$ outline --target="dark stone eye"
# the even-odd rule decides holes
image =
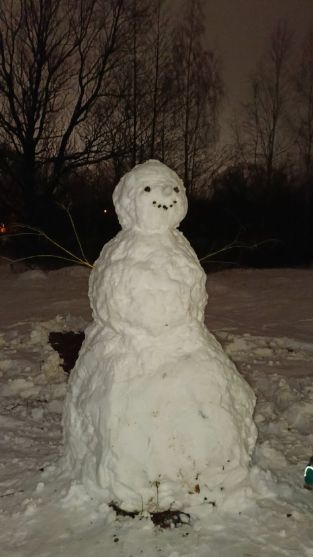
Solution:
[[[178,187],[174,187],[173,189],[177,194],[179,192],[179,188]]]
[[[149,192],[151,191],[151,188],[148,186],[147,185],[144,189],[144,191]]]

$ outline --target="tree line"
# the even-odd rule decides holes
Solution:
[[[191,199],[210,199],[219,206],[218,198],[246,205],[251,214],[251,202],[261,196],[263,207],[277,204],[282,187],[300,196],[305,223],[312,220],[313,139],[313,26],[306,33],[300,46],[284,21],[274,27],[262,59],[256,61],[255,70],[249,77],[247,98],[233,118],[231,140],[224,146],[219,139],[220,120],[225,100],[221,63],[217,52],[207,46],[208,42],[203,0],[186,0],[174,4],[165,0],[0,0],[0,217],[11,212],[19,221],[37,223],[39,214],[53,201],[67,204],[84,202],[87,195],[97,199],[109,198],[113,186],[127,169],[148,158],[157,158],[174,168],[183,179]],[[312,232],[308,223],[307,235]]]
[[[247,260],[250,264],[257,260],[266,264],[300,264],[312,262],[313,256],[313,25],[309,27],[299,42],[284,21],[279,21],[273,29],[266,50],[248,79],[248,98],[241,106],[233,120],[231,154],[226,168],[214,179],[211,209],[214,213],[213,218],[217,215],[223,219],[227,213],[228,227],[250,243],[271,240],[257,251],[257,255],[247,251],[242,253],[241,261]]]
[[[249,80],[249,100],[242,107],[238,120],[234,122],[234,151],[236,162],[256,171],[261,170],[264,174],[266,183],[270,184],[275,171],[282,169],[290,173],[294,172],[307,179],[312,177],[313,163],[313,26],[310,27],[303,40],[299,50],[296,47],[292,32],[287,27],[285,22],[279,22],[274,29],[270,38],[269,46]]]
[[[204,18],[201,0],[187,0],[182,13],[170,15],[169,9],[162,0],[2,0],[0,7],[0,143],[1,201],[3,205],[14,205],[14,210],[32,220],[39,199],[66,198],[68,180],[81,170],[99,166],[116,181],[126,169],[148,158],[157,158],[178,169],[189,189],[206,174],[207,147],[216,140],[217,116],[223,92],[222,81],[216,55],[204,47]]]

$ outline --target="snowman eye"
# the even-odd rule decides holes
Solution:
[[[173,188],[174,192],[178,193],[179,192],[179,188],[177,187],[175,187]]]
[[[144,191],[149,192],[151,191],[151,188],[148,186],[147,185],[144,189]]]

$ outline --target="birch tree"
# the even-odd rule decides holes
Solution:
[[[209,157],[209,150],[210,144],[215,142],[217,137],[217,122],[219,108],[223,94],[223,86],[217,58],[214,52],[204,48],[204,34],[205,30],[204,23],[203,4],[202,0],[189,0],[186,4],[183,20],[177,27],[173,55],[173,72],[175,76],[176,90],[175,129],[177,133],[177,138],[180,160],[183,167],[183,174],[186,187],[191,192],[196,180],[205,172],[206,162]]]
[[[240,122],[241,132],[237,137],[237,144],[244,155],[247,163],[255,167],[264,169],[266,184],[271,183],[275,165],[283,165],[291,145],[290,134],[289,104],[291,96],[290,77],[290,61],[292,41],[291,35],[284,22],[280,22],[275,28],[272,34],[269,48],[250,79],[250,99],[243,107],[242,121]]]
[[[301,56],[299,66],[295,75],[295,86],[297,105],[297,118],[296,122],[297,132],[297,143],[299,150],[300,162],[302,171],[307,179],[313,175],[313,27],[312,25],[303,43],[301,51]]]

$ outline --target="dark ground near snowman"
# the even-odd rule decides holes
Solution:
[[[88,270],[69,268],[51,272],[31,271],[13,277],[8,267],[2,266],[0,271],[2,316],[0,379],[1,383],[0,416],[2,430],[0,463],[1,545],[0,554],[4,556],[67,556],[133,555],[204,556],[313,555],[311,528],[313,506],[312,493],[303,489],[303,472],[313,445],[312,427],[313,407],[312,369],[313,347],[312,270],[234,270],[208,275],[207,285],[209,300],[206,312],[206,324],[222,343],[226,351],[258,395],[255,418],[259,431],[255,461],[264,472],[256,477],[257,500],[245,508],[227,513],[208,503],[202,518],[191,519],[191,524],[167,531],[155,528],[147,514],[132,519],[119,517],[105,504],[97,505],[74,486],[68,495],[62,478],[54,474],[61,447],[61,416],[66,383],[59,356],[49,345],[48,338],[51,331],[83,330],[90,318],[87,296]]]

